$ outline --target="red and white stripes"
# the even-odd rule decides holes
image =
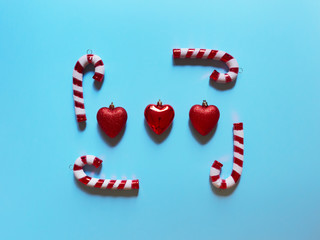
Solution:
[[[234,158],[233,169],[231,175],[226,179],[221,179],[220,176],[221,168],[224,165],[217,161],[216,160],[213,164],[210,170],[210,175],[213,186],[218,187],[216,188],[226,189],[231,187],[235,185],[239,179],[242,173],[243,168],[244,140],[243,123],[236,123],[235,122],[233,131],[234,145]]]
[[[93,77],[95,80],[100,82],[103,80],[105,71],[104,65],[100,57],[96,55],[91,54],[87,54],[87,55],[82,56],[77,62],[74,68],[73,75],[73,94],[75,106],[75,111],[78,123],[79,122],[86,121],[86,117],[84,105],[83,92],[83,88],[82,84],[83,78],[83,71],[86,66],[90,63],[94,64],[95,69],[95,73]]]
[[[219,60],[223,62],[225,62],[229,69],[229,72],[224,74],[219,72],[215,70],[214,71],[211,75],[210,78],[217,82],[222,83],[226,83],[231,82],[236,80],[239,71],[239,67],[238,63],[235,58],[232,57],[232,56],[225,52],[218,50],[205,49],[193,48],[183,48],[179,49],[173,49],[173,57],[176,58],[189,58],[208,59]]]
[[[97,168],[101,165],[102,161],[102,160],[92,155],[86,155],[80,157],[76,159],[73,170],[75,178],[81,182],[89,187],[92,187],[104,189],[109,189],[128,190],[139,189],[139,181],[138,179],[134,180],[120,180],[100,179],[87,176],[83,170],[84,165],[92,165],[96,167]]]

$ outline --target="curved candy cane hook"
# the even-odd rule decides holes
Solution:
[[[96,55],[91,54],[87,54],[87,55],[82,56],[77,62],[74,68],[73,75],[73,94],[75,106],[75,111],[77,119],[78,122],[87,121],[86,117],[84,105],[83,92],[83,88],[82,84],[83,78],[83,71],[86,66],[90,63],[94,64],[95,69],[95,73],[93,77],[95,80],[100,82],[103,80],[105,71],[104,65],[100,57]]]
[[[216,160],[213,164],[210,170],[210,175],[213,186],[218,187],[216,188],[226,189],[231,187],[234,186],[239,179],[242,173],[243,167],[243,162],[244,144],[244,140],[243,123],[236,123],[235,122],[233,131],[234,145],[234,158],[233,169],[231,175],[226,179],[221,179],[220,176],[221,168],[224,165],[217,161]]]
[[[89,187],[92,187],[106,189],[121,189],[126,190],[139,189],[139,181],[138,179],[134,180],[120,180],[100,179],[87,176],[83,170],[84,165],[92,165],[96,167],[97,168],[101,165],[102,161],[102,160],[92,155],[86,155],[80,157],[76,159],[73,170],[75,178],[81,182]]]
[[[218,50],[204,49],[194,48],[196,49],[190,48],[183,48],[179,49],[173,49],[173,57],[176,58],[189,58],[208,59],[219,60],[223,62],[228,66],[229,70],[229,72],[225,74],[220,73],[217,71],[215,69],[209,78],[219,83],[226,83],[231,82],[236,80],[239,71],[239,67],[238,63],[235,58],[232,57],[232,56],[225,52]]]

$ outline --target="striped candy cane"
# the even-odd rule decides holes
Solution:
[[[218,187],[216,188],[226,189],[231,187],[234,186],[239,179],[242,173],[243,167],[244,142],[244,140],[243,123],[236,123],[235,122],[233,131],[234,145],[234,158],[233,169],[231,175],[226,179],[221,179],[220,176],[221,168],[224,165],[217,161],[216,160],[213,164],[210,170],[210,175],[213,186]]]
[[[100,57],[96,55],[91,54],[87,54],[87,55],[82,56],[77,62],[74,68],[73,75],[73,94],[75,106],[75,111],[78,123],[79,122],[86,121],[85,106],[84,108],[83,89],[82,82],[83,80],[83,71],[86,66],[90,63],[94,64],[95,69],[95,73],[93,77],[95,80],[100,82],[103,80],[105,71],[104,65]]]
[[[236,80],[239,71],[239,67],[238,63],[235,58],[232,57],[232,56],[225,52],[219,50],[215,50],[194,48],[182,48],[180,49],[173,49],[173,57],[176,58],[189,58],[208,59],[219,60],[223,62],[225,62],[229,69],[229,72],[225,74],[219,73],[218,71],[214,70],[210,77],[210,79],[212,79],[217,82],[222,83],[226,83],[231,82]]]
[[[121,189],[126,190],[139,189],[139,180],[120,180],[100,179],[87,176],[83,170],[84,165],[92,165],[96,167],[97,168],[101,165],[102,161],[102,160],[92,155],[86,155],[80,157],[76,159],[73,170],[75,178],[81,182],[89,187],[92,187],[104,189]]]

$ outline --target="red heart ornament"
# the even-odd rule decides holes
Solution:
[[[112,102],[108,109],[107,107],[100,108],[97,114],[97,119],[98,123],[101,128],[110,138],[114,138],[118,135],[125,125],[127,120],[127,113],[125,109],[121,107],[116,107],[115,109],[113,104]]]
[[[219,119],[220,115],[219,109],[215,106],[213,105],[209,105],[209,107],[207,103],[204,99],[202,106],[200,105],[194,105],[190,110],[189,115],[191,122],[193,126],[200,134],[204,136],[208,134],[216,125]]]
[[[174,118],[174,109],[169,105],[162,105],[162,103],[159,99],[157,105],[153,104],[148,105],[145,110],[144,114],[147,122],[149,126],[155,133],[159,135],[163,133],[170,125],[172,122]]]

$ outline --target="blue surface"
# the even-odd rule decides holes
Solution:
[[[0,7],[1,124],[0,129],[1,167],[0,229],[2,239],[227,239],[320,239],[319,209],[319,135],[320,131],[319,92],[320,83],[318,71],[320,48],[320,2],[315,0],[297,1],[284,0],[256,1],[100,1],[2,1]],[[171,48],[196,47],[223,50],[233,55],[243,69],[234,87],[220,90],[210,84],[209,76],[213,70],[213,65],[173,65]],[[101,172],[87,171],[90,175],[121,178],[140,178],[140,188],[138,194],[86,190],[77,184],[69,167],[77,157],[84,154],[92,154],[104,159]],[[84,94],[88,120],[85,130],[81,131],[76,123],[72,95],[72,70],[78,58],[85,54],[87,49],[91,49],[103,59],[106,67],[106,78],[100,89],[92,81],[93,71],[88,71],[84,78]],[[223,177],[228,177],[232,168],[232,124],[236,121],[244,121],[245,149],[244,171],[239,185],[232,191],[213,191],[209,181],[209,169],[215,159],[224,162]],[[215,134],[202,139],[190,128],[188,113],[192,105],[201,103],[204,99],[220,108],[221,117]],[[100,133],[95,117],[98,108],[109,105],[111,101],[127,109],[128,121],[122,137],[112,141]],[[157,138],[149,132],[145,125],[143,112],[147,104],[154,103],[159,99],[175,108],[176,114],[172,129],[165,137]],[[218,70],[223,71],[223,66],[215,64]]]

